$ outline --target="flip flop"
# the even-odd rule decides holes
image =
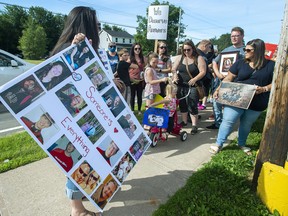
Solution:
[[[252,153],[250,148],[245,146],[240,147],[241,150],[248,155],[251,155]]]
[[[216,154],[220,152],[222,150],[222,146],[214,145],[212,146],[210,146],[209,152],[212,154]]]

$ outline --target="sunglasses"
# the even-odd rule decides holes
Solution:
[[[190,49],[183,49],[183,52],[190,52],[192,50]]]
[[[88,176],[87,175],[86,172],[85,174],[81,167],[79,167],[79,173],[84,177]]]
[[[116,48],[116,46],[108,46],[111,48]]]
[[[165,46],[162,46],[158,48],[162,49],[167,49],[167,47]]]
[[[94,180],[97,181],[99,179],[93,175],[89,176]]]
[[[243,51],[248,53],[252,51],[253,50],[255,49],[249,49],[243,48]]]
[[[139,50],[140,52],[141,48],[134,48],[134,50]]]

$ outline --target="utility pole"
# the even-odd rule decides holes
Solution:
[[[288,0],[286,2],[280,40],[278,47],[275,69],[274,70],[271,93],[269,101],[269,105],[262,135],[262,138],[258,155],[257,156],[252,184],[252,189],[256,191],[258,183],[258,178],[264,162],[270,162],[270,163],[284,167],[285,162],[287,158],[288,146],[287,139],[288,141],[288,108],[287,110],[288,101],[288,44],[287,40],[288,36]]]
[[[179,9],[179,18],[178,27],[177,42],[175,55],[176,54],[177,56],[179,44],[180,31],[181,23],[181,11],[182,11],[180,7]]]

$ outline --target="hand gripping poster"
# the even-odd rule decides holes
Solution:
[[[150,145],[150,140],[112,80],[111,71],[104,65],[87,40],[71,46],[0,87],[0,97],[1,101],[39,145],[64,173],[81,191],[92,203],[98,210],[103,211],[106,205],[115,194],[143,154]],[[108,196],[104,195],[104,191],[109,187],[111,191]]]

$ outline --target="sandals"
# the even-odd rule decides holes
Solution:
[[[216,145],[212,145],[214,146],[210,146],[209,152],[212,154],[216,154],[220,152],[222,150],[222,146]]]
[[[240,149],[245,153],[248,155],[251,155],[252,153],[250,148],[245,146],[240,146]]]

